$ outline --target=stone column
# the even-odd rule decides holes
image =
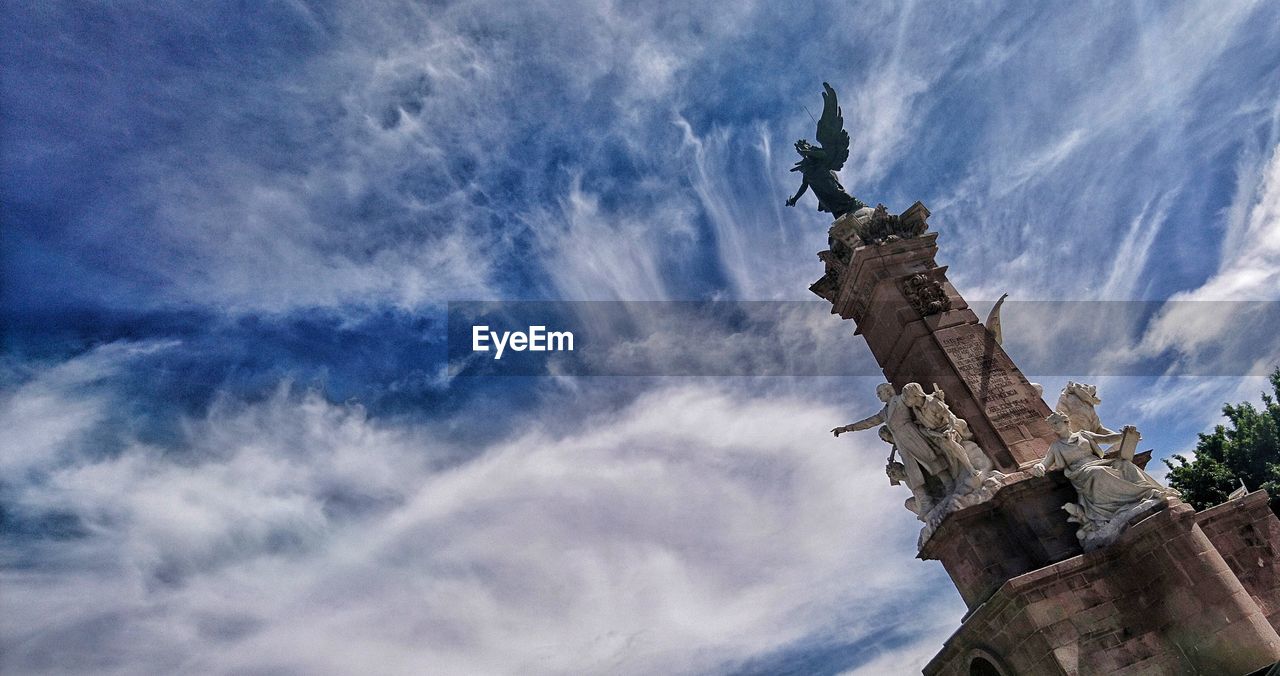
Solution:
[[[1044,419],[1051,411],[1025,377],[947,279],[946,268],[935,263],[937,233],[927,233],[917,237],[856,248],[842,256],[827,250],[818,255],[827,264],[827,273],[810,290],[833,303],[833,313],[855,321],[887,379],[898,389],[909,382],[920,382],[928,391],[934,383],[943,388],[952,411],[967,421],[978,445],[987,452],[996,468],[1009,474],[1025,464],[1039,460],[1055,437]]]

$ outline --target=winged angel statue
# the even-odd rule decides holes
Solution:
[[[862,202],[849,194],[841,184],[836,173],[844,164],[849,155],[850,137],[844,127],[842,115],[835,90],[828,83],[823,82],[824,109],[817,123],[816,137],[822,147],[814,147],[807,140],[801,139],[794,144],[801,158],[790,171],[802,173],[803,181],[797,193],[786,201],[787,206],[794,206],[807,189],[811,188],[818,199],[818,210],[828,212],[836,218],[865,206]]]

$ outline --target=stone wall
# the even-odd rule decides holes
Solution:
[[[1208,509],[1197,514],[1197,522],[1231,569],[1260,607],[1272,626],[1280,631],[1280,540],[1280,520],[1271,512],[1266,491],[1256,491],[1246,496]]]
[[[920,550],[918,558],[941,561],[968,607],[972,609],[980,605],[1008,580],[1080,554],[1082,549],[1075,535],[1076,526],[1068,522],[1068,515],[1060,506],[1076,498],[1074,489],[1060,471],[1041,477],[1030,477],[1016,481],[1003,488],[989,501],[954,514],[943,522]]]

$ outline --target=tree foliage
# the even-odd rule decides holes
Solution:
[[[1184,499],[1199,510],[1221,503],[1243,481],[1249,490],[1265,489],[1269,492],[1271,509],[1280,516],[1280,392],[1280,367],[1270,375],[1273,394],[1262,394],[1263,407],[1259,409],[1249,402],[1236,405],[1227,404],[1222,408],[1228,425],[1217,425],[1211,433],[1200,434],[1193,459],[1189,461],[1182,454],[1165,461],[1169,468],[1169,485],[1181,492]]]

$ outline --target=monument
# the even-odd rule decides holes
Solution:
[[[1116,432],[1101,424],[1096,387],[1072,382],[1063,390],[1054,411],[1002,348],[996,308],[984,327],[936,262],[938,236],[926,222],[931,213],[919,202],[895,216],[883,204],[871,209],[845,191],[835,174],[849,154],[836,92],[824,82],[824,107],[817,131],[820,150],[801,140],[796,145],[804,181],[788,207],[813,187],[821,211],[833,213],[828,250],[818,253],[825,272],[809,289],[832,304],[832,313],[854,322],[888,380],[875,391],[883,406],[860,421],[831,430],[836,435],[879,427],[880,438],[892,446],[886,470],[891,484],[909,488],[906,506],[922,522],[918,558],[941,561],[969,609],[958,629],[923,671],[928,675],[1055,674],[1258,674],[1280,661],[1280,521],[1269,511],[1265,492],[1258,491],[1198,513],[1144,471],[1151,452],[1136,453],[1140,432],[1129,425]]]

